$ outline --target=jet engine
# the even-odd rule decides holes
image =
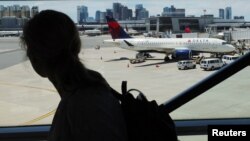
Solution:
[[[182,60],[191,59],[192,57],[192,51],[189,49],[176,49],[174,53],[173,52],[172,56],[173,59]]]

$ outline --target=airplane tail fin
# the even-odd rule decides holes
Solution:
[[[186,26],[184,32],[187,33],[191,33],[191,31],[190,27]]]
[[[109,16],[106,16],[107,22],[109,29],[110,34],[111,32],[112,39],[118,39],[133,38],[127,34],[124,30],[114,18]]]

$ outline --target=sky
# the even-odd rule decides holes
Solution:
[[[162,13],[164,7],[169,7],[173,5],[177,8],[186,8],[186,15],[192,15],[199,16],[204,14],[204,10],[206,10],[206,14],[214,14],[215,17],[218,17],[218,9],[221,8],[225,9],[227,6],[232,7],[232,16],[245,16],[245,21],[250,21],[250,13],[249,15],[250,7],[250,0],[64,0],[48,1],[44,0],[32,1],[28,0],[24,1],[0,1],[0,5],[9,6],[14,4],[34,6],[39,6],[39,10],[52,9],[60,11],[65,13],[71,17],[76,23],[77,19],[77,12],[76,7],[79,5],[83,5],[88,7],[89,17],[95,17],[95,12],[98,10],[102,11],[106,11],[107,8],[112,9],[113,3],[118,2],[126,6],[134,11],[136,4],[143,4],[143,7],[149,11],[149,15],[155,16]]]

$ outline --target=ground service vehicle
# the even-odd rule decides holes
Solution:
[[[222,61],[225,65],[231,63],[237,59],[239,58],[239,56],[225,55],[222,56]]]
[[[207,59],[203,59],[200,64],[200,67],[205,70],[212,70],[220,68],[224,65],[222,61],[220,60],[222,59],[216,58],[211,58]]]
[[[182,70],[187,69],[195,69],[196,67],[196,65],[193,60],[181,60],[183,61],[178,61],[177,66],[179,70],[182,69]]]

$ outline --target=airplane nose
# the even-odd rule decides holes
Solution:
[[[229,49],[229,51],[235,51],[237,49],[232,45],[227,45]]]

